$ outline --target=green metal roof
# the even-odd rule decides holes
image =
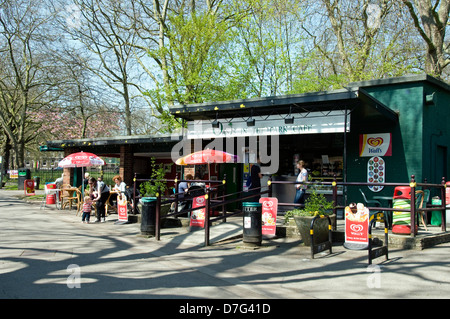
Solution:
[[[376,100],[358,87],[348,87],[350,88],[331,91],[268,97],[215,102],[210,102],[186,105],[171,108],[171,114],[175,116],[189,121],[196,120],[210,120],[214,119],[240,117],[261,116],[279,114],[281,115],[322,111],[325,117],[327,111],[348,109],[351,112],[357,109],[357,113],[365,114],[366,117],[383,117],[395,122],[398,120],[397,114],[382,103]]]

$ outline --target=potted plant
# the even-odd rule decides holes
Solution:
[[[150,164],[152,169],[149,182],[148,180],[140,184],[140,192],[142,196],[140,201],[141,207],[141,234],[146,235],[155,236],[156,211],[156,196],[160,196],[168,189],[166,180],[165,179],[165,168],[163,163],[156,165],[156,160],[152,156]],[[166,205],[161,205],[160,216],[166,215],[170,207],[170,204]],[[159,188],[159,194],[157,193]]]
[[[334,203],[327,200],[323,194],[318,194],[313,187],[312,192],[305,202],[305,207],[302,209],[296,209],[286,212],[285,217],[285,221],[287,224],[290,218],[294,219],[301,236],[304,245],[309,246],[311,245],[310,236],[310,229],[312,220],[316,216],[325,215],[329,215],[333,225],[336,221],[336,215],[333,213]],[[314,234],[315,244],[323,242],[327,240],[329,231],[327,218],[321,218],[314,223]]]
[[[167,181],[165,180],[165,176],[166,172],[165,169],[164,164],[161,163],[157,165],[154,157],[152,157],[150,162],[151,170],[150,180],[144,182],[140,184],[140,192],[143,197],[155,197],[158,192],[158,187],[160,188],[160,192],[163,193],[168,189],[167,185]]]

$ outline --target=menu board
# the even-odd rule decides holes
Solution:
[[[385,178],[385,162],[382,157],[376,156],[371,158],[370,158],[368,162],[367,173],[367,182],[370,183],[384,183],[386,179]],[[374,192],[378,192],[382,190],[384,186],[373,185],[372,187],[372,185],[367,187]]]

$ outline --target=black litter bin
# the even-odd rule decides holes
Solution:
[[[30,169],[24,168],[19,168],[18,171],[18,189],[20,190],[24,190],[24,184],[25,180],[30,179],[31,179],[31,173]]]
[[[37,190],[38,190],[40,185],[40,177],[36,176],[33,177],[35,188]]]
[[[155,236],[156,216],[156,205],[157,201],[156,197],[144,197],[139,200],[142,204],[141,217],[141,234],[148,236]]]
[[[246,244],[260,246],[262,241],[262,208],[261,203],[255,202],[243,202],[243,242]]]

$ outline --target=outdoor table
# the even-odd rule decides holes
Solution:
[[[77,192],[79,191],[78,188],[74,187],[69,187],[71,188],[62,188],[63,193],[64,192],[67,192],[67,195],[63,194],[62,199],[62,203],[61,205],[63,210],[66,206],[70,205],[70,209],[72,209],[72,205],[74,201],[75,201],[77,208],[78,211],[80,204],[80,199]]]

